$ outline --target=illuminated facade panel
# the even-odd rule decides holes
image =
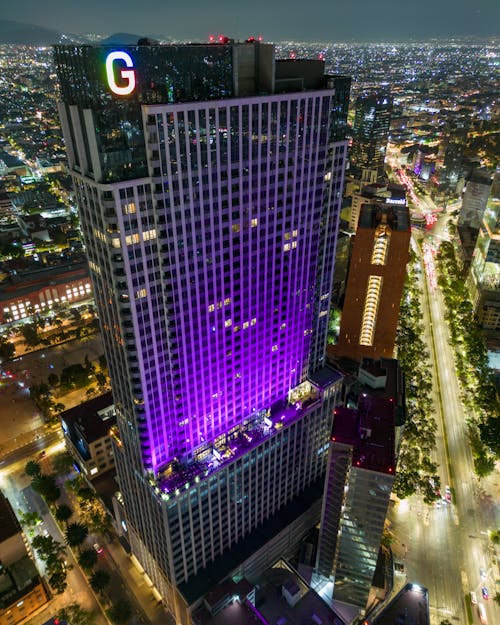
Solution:
[[[370,346],[373,344],[373,340],[378,311],[383,280],[382,276],[369,276],[366,295],[359,341],[360,345]]]

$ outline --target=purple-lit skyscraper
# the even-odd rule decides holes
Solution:
[[[345,136],[349,78],[325,75],[323,61],[274,61],[274,46],[251,42],[239,44],[142,45],[117,48],[59,46],[54,50],[62,92],[60,114],[85,237],[118,414],[116,461],[131,544],[134,552],[179,623],[190,623],[190,610],[212,584],[237,571],[248,576],[259,568],[259,549],[270,558],[317,521],[338,377],[323,365],[346,147]]]

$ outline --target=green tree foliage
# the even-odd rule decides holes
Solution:
[[[89,372],[81,363],[75,363],[77,364],[70,365],[62,370],[60,377],[60,384],[62,388],[68,390],[82,388],[89,384]]]
[[[8,361],[14,357],[16,351],[14,345],[6,339],[4,337],[0,337],[0,362]]]
[[[455,363],[458,377],[462,386],[465,406],[469,409],[469,434],[474,457],[475,470],[480,477],[485,476],[493,470],[495,458],[500,457],[500,403],[497,396],[494,376],[488,365],[487,351],[482,331],[473,315],[473,310],[455,253],[453,246],[450,242],[442,242],[437,258],[439,273],[439,283],[442,289],[447,311],[447,319],[453,344],[456,352]]]
[[[34,477],[32,481],[32,488],[42,496],[49,505],[54,504],[58,500],[61,495],[61,492],[55,481],[54,475],[50,474],[41,474]]]
[[[71,517],[73,513],[72,509],[68,505],[64,504],[57,505],[55,512],[55,517],[58,522],[62,523],[66,523]]]
[[[132,610],[130,605],[126,600],[114,605],[107,611],[107,613],[110,619],[115,625],[124,625],[129,622],[130,618],[132,615]]]
[[[438,467],[430,460],[435,446],[435,437],[437,426],[434,418],[431,398],[432,384],[432,376],[429,361],[429,353],[422,338],[423,334],[421,303],[421,294],[419,282],[410,267],[402,297],[397,338],[398,358],[405,377],[406,403],[406,420],[403,433],[403,440],[400,448],[396,475],[393,490],[398,497],[405,498],[419,492],[423,495],[424,502],[431,503],[437,499],[439,487]]]
[[[41,475],[41,467],[39,463],[35,461],[31,460],[26,463],[25,467],[25,471],[27,475],[33,478],[34,477]]]
[[[57,374],[53,373],[49,374],[49,375],[47,379],[48,383],[49,386],[53,388],[57,386],[59,381]]]
[[[26,511],[27,512],[20,511],[19,516],[20,523],[29,530],[33,530],[36,526],[42,523],[42,519],[38,513],[39,512],[33,511],[34,512]]]
[[[49,583],[53,590],[58,594],[63,594],[67,588],[66,573],[62,568],[53,572],[49,577]]]
[[[90,579],[90,584],[94,591],[99,594],[103,594],[107,588],[110,582],[110,574],[106,571],[101,569],[97,569],[92,575]]]
[[[59,620],[63,620],[72,625],[95,625],[95,613],[90,611],[85,610],[77,604],[70,604],[58,612],[57,616]]]
[[[52,536],[48,536],[38,535],[33,538],[32,545],[38,555],[46,564],[49,573],[52,573],[64,569],[63,558],[65,551],[64,545],[54,540]]]
[[[98,560],[98,556],[96,552],[93,548],[89,548],[91,549],[86,549],[82,550],[78,558],[78,561],[81,567],[86,571],[90,571],[94,567]]]
[[[87,526],[78,522],[74,522],[67,525],[65,532],[65,539],[67,544],[71,547],[75,547],[79,548],[81,546],[88,534],[88,530]]]
[[[58,475],[62,476],[68,474],[73,468],[73,464],[74,462],[72,456],[67,452],[60,452],[53,458],[52,462],[54,470]]]
[[[41,342],[41,338],[38,334],[36,326],[33,324],[25,324],[21,326],[21,333],[24,339],[25,344],[29,347],[34,347],[38,346]]]

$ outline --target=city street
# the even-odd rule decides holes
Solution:
[[[396,554],[405,558],[407,580],[423,584],[429,589],[432,625],[437,625],[446,618],[462,624],[468,623],[465,598],[473,590],[485,607],[489,624],[500,623],[500,610],[492,599],[498,574],[497,565],[489,550],[487,532],[498,527],[500,512],[482,492],[473,471],[473,461],[468,439],[464,412],[454,365],[454,354],[450,345],[443,298],[432,272],[430,265],[421,275],[423,294],[423,323],[434,375],[434,403],[438,428],[436,439],[436,460],[440,466],[441,489],[443,493],[447,485],[451,486],[452,502],[426,506],[416,497],[400,504],[392,513],[391,517],[397,535],[406,538],[405,548],[396,547]],[[480,589],[484,586],[488,587],[491,600],[483,600]],[[480,623],[477,606],[472,605],[473,623]],[[486,571],[481,580],[480,568]],[[443,231],[441,223],[438,228]]]

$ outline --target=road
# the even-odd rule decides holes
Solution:
[[[42,525],[37,528],[38,532],[46,531],[60,543],[64,543],[63,535],[44,502],[31,488],[29,479],[22,473],[26,457],[10,461],[7,467],[3,466],[0,475],[0,487],[16,512],[20,510],[24,512],[38,512],[43,521]],[[90,610],[96,612],[95,625],[109,625],[109,622],[102,613],[93,593],[90,589],[86,580],[70,549],[66,553],[66,560],[72,567],[67,574],[68,589],[61,595],[55,595],[46,608],[38,614],[30,619],[30,625],[40,625],[44,623],[60,609],[69,604],[76,603],[86,610]],[[38,569],[44,573],[44,563],[36,558]]]
[[[416,496],[393,510],[391,515],[396,535],[405,536],[405,544],[397,543],[395,547],[396,558],[405,561],[407,580],[420,583],[429,588],[431,623],[437,625],[446,618],[455,623],[466,625],[468,621],[465,598],[473,590],[485,606],[489,625],[500,624],[500,610],[492,600],[484,601],[481,596],[481,586],[488,586],[491,597],[495,592],[495,581],[498,571],[492,564],[492,555],[486,532],[495,528],[495,517],[482,503],[479,485],[473,471],[473,461],[467,434],[464,409],[460,399],[460,391],[454,364],[454,356],[449,337],[443,297],[430,271],[422,271],[421,278],[423,293],[422,309],[425,338],[429,348],[434,381],[433,400],[438,428],[436,440],[436,459],[439,464],[442,491],[447,484],[452,487],[453,503],[431,507],[424,504]],[[431,235],[442,237],[446,230],[444,217],[439,220],[436,233]],[[480,624],[477,607],[472,605],[473,623]],[[486,572],[486,579],[481,579],[480,568]]]

